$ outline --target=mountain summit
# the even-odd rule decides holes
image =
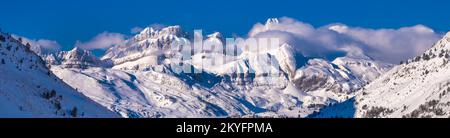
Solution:
[[[450,116],[450,102],[449,98],[450,86],[450,65],[448,64],[450,59],[450,31],[431,48],[420,55],[406,61],[405,63],[395,66],[390,70],[383,74],[359,91],[355,97],[345,102],[327,107],[311,117],[348,117],[371,118],[428,118],[432,117],[447,118]]]
[[[96,66],[102,66],[107,64],[105,63],[104,63],[95,56],[90,51],[81,49],[77,47],[76,47],[69,51],[64,51],[56,53],[46,55],[42,55],[43,59],[48,63],[51,65],[59,65],[68,68],[86,68]]]

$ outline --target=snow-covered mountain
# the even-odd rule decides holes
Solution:
[[[403,63],[394,67],[357,92],[355,97],[339,104],[331,105],[312,115],[309,117],[347,117],[370,118],[400,118],[439,117],[450,117],[450,100],[449,96],[450,88],[450,66],[448,63],[450,59],[450,31],[431,48],[422,54]]]
[[[183,63],[196,70],[202,70],[202,73],[180,73],[175,70],[181,69],[169,65],[173,62],[171,57],[180,56],[179,51],[168,48],[172,42],[184,43],[192,39],[178,26],[170,26],[163,28],[147,28],[121,45],[110,48],[101,59],[102,64],[109,63],[110,66],[92,66],[93,64],[76,68],[65,65],[59,61],[69,61],[70,65],[77,63],[99,63],[93,58],[87,58],[91,54],[74,54],[83,56],[69,56],[78,52],[62,52],[61,56],[54,56],[56,60],[46,60],[55,74],[65,82],[85,95],[111,110],[119,113],[124,117],[251,117],[260,116],[283,117],[305,117],[327,105],[344,101],[352,97],[356,91],[390,68],[388,64],[377,62],[366,56],[347,56],[338,58],[333,61],[328,61],[324,59],[304,57],[301,53],[295,50],[288,44],[283,44],[275,48],[257,52],[243,51],[238,55],[230,58],[219,52],[209,51],[201,51],[193,54],[192,59],[182,60]],[[223,43],[223,36],[217,32],[206,37],[204,41]],[[267,26],[277,23],[277,19],[269,19]],[[203,64],[211,61],[225,61],[213,64]]]
[[[78,92],[74,89],[62,81],[56,76],[46,67],[46,63],[37,55],[31,51],[29,45],[24,45],[18,40],[14,38],[9,34],[0,32],[0,113],[0,117],[11,117],[15,118],[20,117],[119,117],[116,113],[112,112]]]
[[[89,51],[80,49],[81,48],[76,47],[69,51],[64,51],[56,53],[53,53],[41,56],[46,62],[52,65],[58,65],[67,68],[84,68],[102,66],[107,66],[109,62],[102,61],[99,59]]]
[[[295,45],[284,43],[273,48],[254,51],[239,47],[234,56],[226,55],[213,49],[193,50],[191,58],[179,61],[194,72],[178,72],[186,67],[172,66],[183,56],[182,49],[193,45],[188,43],[194,39],[179,26],[170,26],[161,28],[146,28],[120,45],[109,48],[103,57],[96,57],[90,51],[77,48],[71,50],[54,53],[40,52],[39,46],[30,46],[7,34],[1,33],[0,38],[0,110],[0,117],[118,117],[116,113],[123,117],[243,117],[382,117],[450,117],[450,78],[450,68],[448,63],[450,59],[450,32],[423,54],[395,66],[375,60],[363,53],[347,55],[330,60],[324,57],[308,57],[296,50]],[[224,36],[218,31],[206,36],[202,40],[211,44],[225,44]],[[275,18],[268,20],[264,26],[268,30],[280,22]],[[335,31],[343,30],[336,25],[329,28]],[[183,44],[175,50],[172,46],[173,43]]]
[[[421,55],[409,60],[402,64],[395,67],[371,83],[360,92],[356,98],[356,108],[355,117],[410,117],[414,118],[421,117],[450,117],[450,100],[449,96],[450,88],[450,66],[448,63],[450,59],[450,31],[430,49],[425,52]]]
[[[138,67],[144,65],[155,65],[160,64],[166,58],[171,56],[170,53],[167,53],[169,47],[172,42],[177,41],[181,43],[189,41],[185,37],[188,35],[182,31],[180,26],[171,26],[160,29],[156,29],[149,27],[145,29],[122,45],[110,48],[106,53],[101,59],[110,61],[116,66],[123,64],[125,66],[132,67]]]

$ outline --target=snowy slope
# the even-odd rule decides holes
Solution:
[[[0,32],[0,113],[0,117],[58,117],[120,117],[108,110],[75,90],[63,82],[47,69],[43,60],[29,49],[29,47],[24,45],[20,42],[9,35]]]
[[[421,55],[409,60],[405,63],[397,66],[385,74],[363,89],[356,98],[357,107],[355,116],[358,117],[440,117],[450,117],[450,99],[448,93],[450,90],[450,66],[448,63],[450,59],[450,33],[448,33],[430,49],[425,52]]]
[[[81,69],[72,69],[53,67],[52,71],[66,82],[87,96],[108,108],[119,113],[125,117],[214,117],[227,116],[230,114],[236,114],[247,113],[250,111],[239,111],[245,107],[238,103],[230,96],[225,93],[215,93],[198,86],[190,86],[186,83],[178,78],[167,74],[154,71],[127,71],[112,69],[92,68],[80,70]]]

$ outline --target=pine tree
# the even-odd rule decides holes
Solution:
[[[50,97],[55,97],[56,95],[56,91],[55,90],[51,90],[50,95]]]
[[[77,114],[78,110],[75,106],[70,112],[70,115],[73,117],[77,117]]]
[[[5,42],[6,40],[6,38],[2,35],[0,35],[0,42]]]
[[[423,60],[427,60],[426,61],[430,60],[430,56],[428,54],[424,54],[423,56]]]

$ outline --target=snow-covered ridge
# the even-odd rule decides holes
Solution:
[[[59,65],[68,68],[86,68],[90,67],[107,66],[109,62],[105,61],[102,61],[92,54],[92,52],[87,50],[83,50],[77,47],[76,47],[69,51],[63,51],[46,55],[41,55],[46,62],[51,65]]]
[[[81,94],[62,81],[51,72],[46,66],[44,61],[37,55],[30,50],[28,46],[23,45],[19,40],[14,39],[11,35],[0,32],[0,74],[2,74],[0,78],[0,117],[80,117],[119,117],[119,116]]]
[[[152,27],[148,27],[144,29],[137,35],[132,39],[136,42],[139,42],[150,38],[157,39],[170,39],[184,35],[180,26],[170,26],[158,30],[158,29]]]
[[[449,77],[450,71],[450,66],[448,63],[450,59],[450,54],[449,50],[450,44],[450,33],[448,33],[443,38],[434,44],[434,46],[422,54],[409,60],[405,63],[395,67],[371,83],[360,92],[356,98],[356,109],[355,116],[358,117],[419,117],[444,117],[446,118],[450,116],[450,102],[448,93],[450,89],[450,81]]]

